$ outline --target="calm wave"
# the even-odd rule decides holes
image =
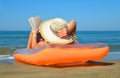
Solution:
[[[83,43],[90,43],[101,42],[107,44],[109,47],[110,45],[111,50],[109,51],[114,52],[118,51],[117,52],[119,51],[120,53],[120,31],[78,31],[77,34],[78,37],[82,44]]]
[[[87,43],[103,42],[104,43],[108,45],[108,47],[109,45],[111,49],[110,52],[120,52],[120,31],[77,31],[77,36],[80,41],[80,43],[86,44]],[[0,31],[0,54],[12,54],[12,52],[16,49],[21,48],[25,48],[27,45],[29,35],[30,31]]]

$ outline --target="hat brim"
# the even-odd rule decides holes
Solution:
[[[49,21],[46,21],[40,24],[39,29],[40,32],[43,38],[48,42],[58,44],[69,44],[73,42],[73,39],[69,36],[65,38],[62,39],[56,35],[55,36],[55,32],[54,34],[50,28],[51,20],[47,20]]]

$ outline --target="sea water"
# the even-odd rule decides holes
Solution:
[[[101,42],[107,44],[110,48],[110,53],[119,54],[120,54],[120,31],[78,31],[77,30],[76,35],[79,40],[81,44],[85,44],[92,43]],[[14,50],[22,48],[25,48],[27,45],[28,40],[30,31],[0,31],[0,59],[2,56],[2,59],[4,55],[4,57],[6,56],[10,56],[11,58],[9,59],[14,59],[11,57],[11,53],[12,54]]]
[[[107,44],[110,48],[110,52],[120,52],[120,31],[77,31],[77,35],[81,43],[90,43],[101,42]]]

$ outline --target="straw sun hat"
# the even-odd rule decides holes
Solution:
[[[54,18],[56,19],[49,20],[44,22],[40,24],[39,29],[42,36],[47,42],[58,44],[68,44],[73,42],[72,38],[69,36],[65,37],[67,38],[62,39],[60,38],[56,35],[57,31],[58,31],[64,28],[67,28],[68,24],[68,22],[60,18]]]

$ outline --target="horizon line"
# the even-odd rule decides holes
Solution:
[[[75,30],[78,31],[120,31],[120,30]],[[30,30],[0,30],[1,31],[32,31]]]

